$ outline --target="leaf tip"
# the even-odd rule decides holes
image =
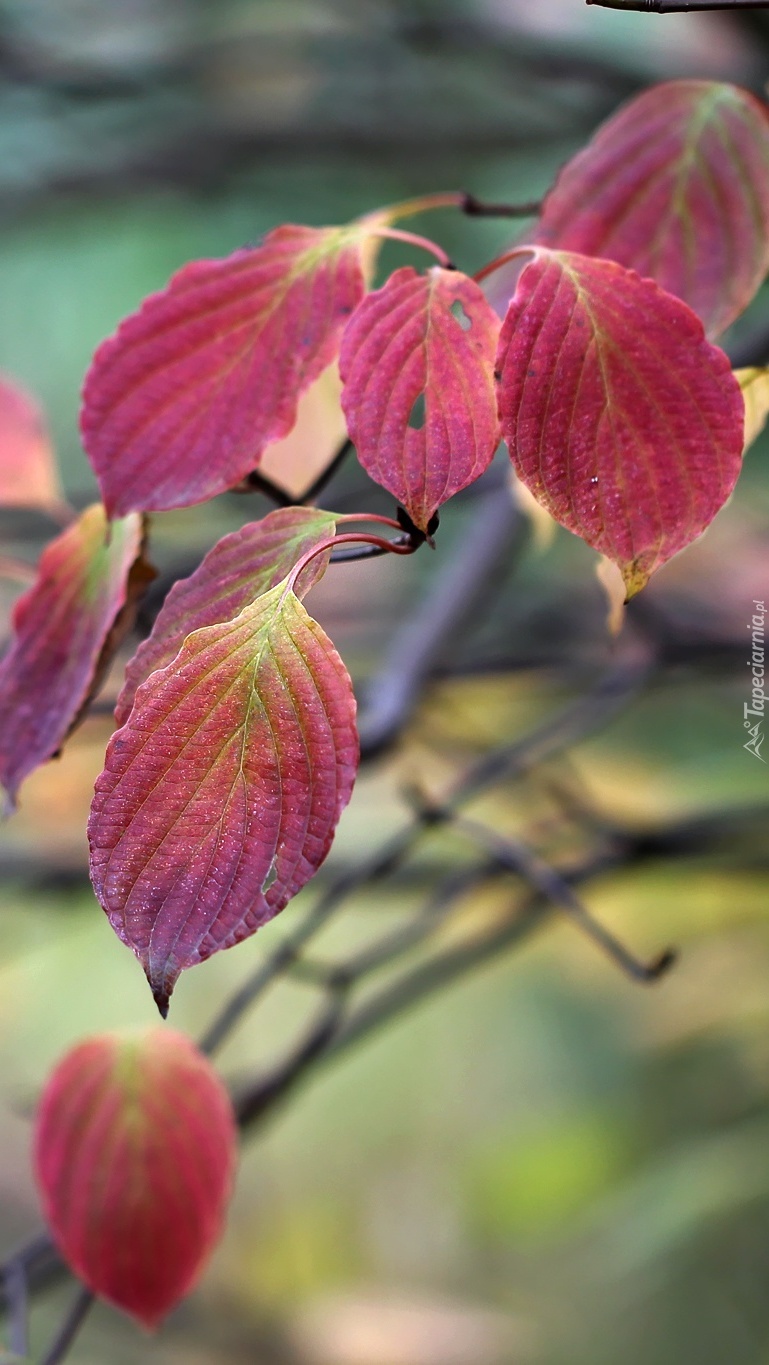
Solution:
[[[162,1019],[166,1020],[168,1016],[171,996],[178,977],[178,972],[170,973],[167,968],[162,967],[153,969],[149,964],[144,964],[146,977],[155,1003]]]
[[[645,587],[651,578],[651,572],[642,566],[640,560],[634,560],[628,564],[619,566],[625,588],[624,606]]]
[[[154,1001],[163,1020],[167,1020],[169,1011],[171,990],[166,987],[153,987],[150,982]]]

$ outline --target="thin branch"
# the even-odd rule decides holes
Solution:
[[[303,504],[314,503],[331,481],[342,465],[355,449],[353,442],[348,436],[342,443],[330,462],[317,476],[300,497],[299,502]]]
[[[299,957],[288,970],[292,976],[330,989],[357,986],[367,977],[385,966],[390,966],[411,950],[420,946],[440,928],[454,909],[457,901],[465,897],[471,890],[478,889],[486,882],[498,880],[501,870],[497,859],[484,858],[482,862],[450,873],[427,898],[421,910],[403,926],[389,932],[355,955],[338,964],[319,963],[305,957]]]
[[[237,1121],[241,1129],[247,1128],[260,1118],[279,1101],[283,1099],[309,1069],[327,1052],[330,1045],[339,1032],[344,1011],[344,989],[338,985],[306,1037],[287,1061],[277,1066],[269,1075],[232,1097]]]
[[[654,662],[652,650],[641,640],[627,638],[626,651],[599,679],[595,686],[537,729],[519,740],[494,750],[476,763],[459,779],[436,813],[429,817],[433,822],[446,818],[475,797],[499,781],[521,776],[540,763],[585,738],[596,729],[604,726],[640,692]]]
[[[507,836],[503,837],[477,822],[463,817],[456,817],[452,826],[468,835],[498,859],[501,865],[520,875],[557,907],[632,980],[645,984],[656,982],[674,964],[677,955],[673,949],[667,949],[647,963],[638,959],[599,922],[594,919],[564,877],[523,841]]]
[[[249,472],[244,478],[241,483],[230,491],[242,493],[259,492],[268,498],[281,508],[288,508],[296,505],[297,501],[293,496],[257,468]]]
[[[38,1289],[57,1278],[63,1267],[61,1259],[48,1233],[34,1235],[26,1244],[11,1255],[0,1267],[0,1309],[10,1313],[11,1305],[8,1293],[7,1275],[11,1265],[16,1264],[21,1268],[28,1285]]]
[[[469,216],[503,218],[535,217],[539,215],[542,207],[541,201],[528,201],[515,204],[505,203],[492,203],[481,200],[471,193],[467,192],[463,196],[460,206],[462,212]]]
[[[550,908],[542,897],[520,909],[516,904],[511,918],[469,941],[440,953],[383,989],[351,1015],[332,1041],[323,1059],[328,1061],[346,1051],[393,1018],[422,1002],[439,989],[464,976],[479,965],[527,938],[546,918]]]
[[[57,1365],[64,1359],[78,1334],[94,1301],[94,1296],[86,1287],[80,1286],[77,1291],[65,1318],[42,1359],[39,1365]]]
[[[23,1358],[27,1356],[29,1347],[28,1318],[28,1288],[26,1271],[22,1260],[18,1256],[9,1261],[4,1268],[3,1277],[5,1298],[7,1307],[8,1339],[9,1348],[12,1353]]]
[[[466,625],[500,585],[503,577],[528,542],[528,523],[505,491],[495,490],[480,497],[450,561],[434,579],[421,602],[390,642],[383,662],[366,689],[359,721],[362,758],[367,759],[378,755],[397,739],[413,712],[432,673],[449,650],[454,651]]]
[[[588,5],[596,4],[602,7],[619,10],[666,14],[675,13],[714,10],[759,9],[769,8],[769,0],[585,0]]]
[[[274,982],[291,966],[304,946],[319,932],[336,909],[339,901],[345,897],[347,880],[352,882],[351,890],[357,883],[357,873],[340,877],[319,901],[297,930],[278,947],[252,974],[240,989],[230,997],[198,1043],[201,1050],[210,1055],[219,1049],[240,1022],[245,1013],[258,1001]]]
[[[352,441],[346,437],[327,465],[323,469],[299,495],[294,496],[268,476],[259,467],[251,471],[232,492],[260,492],[281,508],[307,505],[314,502],[332,479],[354,448]]]

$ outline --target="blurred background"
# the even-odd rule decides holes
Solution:
[[[742,707],[749,694],[746,640],[754,600],[769,597],[769,450],[759,441],[735,496],[703,540],[665,570],[632,609],[621,641],[612,642],[591,552],[562,530],[550,537],[515,509],[503,464],[446,511],[435,554],[333,569],[310,602],[354,673],[371,754],[319,882],[250,942],[189,973],[174,996],[173,1023],[199,1037],[223,1001],[301,920],[321,890],[409,819],[407,792],[414,782],[435,795],[483,754],[529,735],[627,655],[638,676],[617,707],[577,731],[567,749],[482,792],[471,812],[503,837],[524,838],[563,870],[620,849],[581,889],[589,910],[643,956],[676,944],[681,960],[656,986],[634,984],[556,911],[537,929],[318,1070],[248,1137],[227,1233],[202,1287],[153,1341],[107,1308],[94,1311],[70,1356],[82,1365],[584,1365],[769,1365],[769,976],[767,767],[743,749]],[[283,221],[330,224],[410,195],[457,187],[492,200],[531,201],[603,117],[648,82],[686,74],[735,80],[760,92],[769,73],[769,19],[763,13],[645,16],[592,9],[575,0],[0,0],[0,367],[36,392],[48,413],[68,495],[81,507],[96,494],[77,436],[78,389],[94,346],[189,257],[226,254]],[[25,783],[19,812],[0,834],[0,1251],[7,1253],[41,1226],[28,1165],[29,1118],[41,1081],[64,1048],[87,1033],[155,1020],[140,968],[113,936],[87,885],[84,822],[111,721],[104,705],[55,762]],[[313,951],[330,963],[409,922],[441,879],[468,865],[473,851],[458,834],[434,831],[392,875],[354,894]],[[221,1051],[223,1073],[238,1082],[290,1052],[317,1007],[309,980],[281,980]],[[153,518],[152,555],[161,573],[142,624],[174,576],[189,571],[219,535],[268,510],[262,498],[229,494],[204,507]],[[528,889],[504,876],[469,886],[435,942],[461,944],[503,920]],[[417,222],[470,271],[505,247],[511,224],[443,212]],[[728,343],[742,364],[769,359],[769,298],[760,297]],[[33,561],[54,529],[39,516],[16,513],[0,520],[4,549]],[[327,494],[327,506],[392,511],[360,471],[346,466]],[[468,602],[415,664],[414,647],[441,609],[440,585],[455,564],[452,592],[471,582]],[[322,461],[340,438],[332,412],[313,416],[298,473]],[[35,1309],[35,1352],[53,1329],[70,1290],[52,1284]],[[380,701],[405,666],[411,689],[394,722]],[[2,584],[4,634],[17,585]],[[493,544],[482,573],[471,567],[486,542]],[[406,258],[388,245],[383,269]]]

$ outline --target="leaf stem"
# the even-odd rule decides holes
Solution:
[[[485,279],[510,261],[519,256],[533,253],[537,247],[533,245],[521,245],[505,252],[480,269],[473,277],[476,283],[480,283]]]
[[[352,513],[342,514],[336,517],[337,524],[347,524],[352,522],[361,521],[371,522],[387,526],[399,531],[403,531],[403,526],[398,520],[379,514],[370,513]]]
[[[447,208],[463,208],[466,195],[461,190],[435,193],[406,200],[391,206],[384,210],[381,216],[385,218],[391,223],[406,217],[413,216],[426,212]]]
[[[361,545],[356,547],[350,547],[332,552],[330,563],[349,563],[382,556],[388,552],[382,546],[370,545]]]
[[[410,555],[418,548],[410,538],[390,541],[370,533],[349,533],[325,539],[306,552],[294,566],[287,580],[287,589],[292,591],[302,570],[318,555],[343,544],[365,544],[377,546],[381,553],[393,553],[401,555]],[[389,520],[383,518],[377,520]]]
[[[419,247],[434,255],[444,269],[450,270],[455,268],[447,254],[441,247],[424,236],[403,230],[382,225],[371,229],[371,235],[403,242]]]

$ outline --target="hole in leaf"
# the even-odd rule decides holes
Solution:
[[[472,320],[467,314],[460,299],[456,299],[450,306],[450,310],[464,332],[469,331],[472,325]]]
[[[274,856],[271,864],[263,881],[261,889],[262,894],[266,894],[274,883],[277,877],[277,860]]]
[[[422,429],[425,423],[426,415],[426,405],[424,391],[415,399],[410,412],[408,420],[408,426],[412,429],[418,430]]]

